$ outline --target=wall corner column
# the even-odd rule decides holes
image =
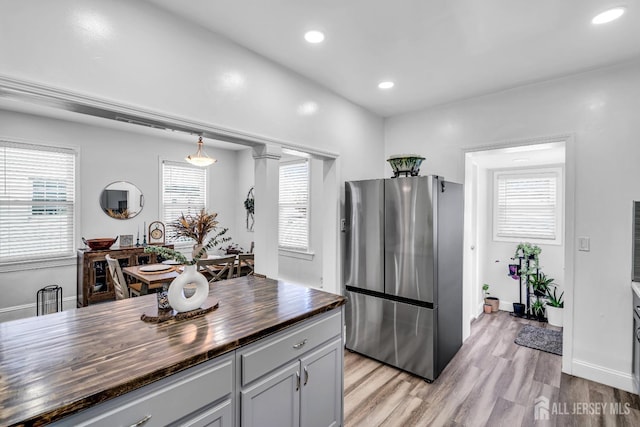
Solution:
[[[282,150],[280,146],[275,144],[267,144],[252,148],[255,161],[255,225],[254,229],[255,237],[255,273],[264,274],[270,278],[277,279],[279,274],[278,263],[278,227],[279,209],[278,205],[279,199],[279,162],[282,155]]]

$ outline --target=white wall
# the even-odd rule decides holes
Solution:
[[[340,181],[366,176],[382,156],[383,119],[284,68],[196,25],[182,20],[145,2],[118,0],[61,0],[54,2],[43,0],[12,1],[0,0],[0,27],[4,31],[0,41],[0,74],[64,89],[195,121],[339,153],[341,160]],[[305,114],[299,107],[307,102],[314,102],[318,107],[314,114]],[[87,21],[82,18],[88,15],[91,19]]]
[[[175,17],[147,3],[118,0],[61,0],[54,3],[44,0],[30,0],[19,2],[0,0],[0,27],[3,35],[0,39],[0,76],[62,90],[147,111],[207,124],[215,127],[268,138],[289,144],[338,154],[337,182],[342,188],[344,180],[369,178],[381,172],[380,160],[383,154],[383,122],[381,118],[280,66],[198,26]],[[146,193],[157,170],[157,147],[151,143],[134,147],[123,141],[112,140],[95,148],[90,138],[81,143],[94,147],[81,161],[81,174],[92,173],[89,183],[82,183],[82,194],[90,194],[106,183],[133,175],[131,179]],[[106,235],[122,233],[121,226],[109,222],[96,224],[90,219],[97,209],[83,203],[81,236],[90,237],[87,221]],[[243,201],[251,181],[248,176],[240,176],[238,182],[218,187],[222,191],[233,191],[239,220],[244,220]],[[60,274],[43,270],[41,276],[33,275],[33,282],[76,281],[67,268]],[[113,150],[121,147],[131,150],[131,155],[119,158],[115,171],[104,160],[109,159]],[[15,295],[1,303],[5,307],[31,301],[31,297]],[[156,218],[148,215],[154,201],[148,198],[145,211],[133,220],[148,221]],[[299,106],[312,101],[319,106],[314,114],[303,114]],[[238,236],[233,239],[248,247],[252,235],[238,229]],[[233,154],[226,160],[246,166],[246,154]],[[26,139],[32,136],[27,126],[10,133]],[[67,136],[80,135],[83,131],[72,128],[58,139],[67,142]],[[149,153],[155,153],[155,160],[141,167],[141,155],[148,159]],[[230,173],[212,178],[226,184]],[[222,222],[230,219],[214,203],[212,208],[220,210]],[[12,283],[15,276],[1,278],[2,283]],[[53,140],[49,133],[42,132],[45,140]],[[65,288],[65,295],[69,296],[73,290]],[[0,134],[7,136],[3,125]]]
[[[458,182],[464,182],[463,148],[493,144],[497,142],[568,133],[575,136],[575,150],[567,152],[567,162],[575,162],[575,218],[570,218],[566,226],[573,227],[576,236],[590,236],[591,252],[574,251],[570,255],[575,259],[573,292],[566,301],[565,310],[573,313],[571,333],[564,340],[571,340],[572,347],[571,364],[562,368],[575,374],[631,390],[632,318],[630,313],[631,227],[631,200],[640,199],[640,143],[640,121],[636,120],[640,107],[640,61],[454,103],[388,119],[385,128],[385,154],[400,152],[416,152],[427,157],[423,172],[437,174]]]

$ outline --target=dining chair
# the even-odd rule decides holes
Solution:
[[[209,281],[209,283],[232,278],[236,260],[236,255],[219,258],[205,259],[201,259],[197,261],[198,269],[203,268],[207,270],[213,277]]]
[[[126,299],[132,296],[140,296],[142,285],[141,283],[134,283],[127,285],[118,260],[113,258],[108,254],[105,256],[114,286],[116,300]]]
[[[239,277],[243,275],[253,275],[254,273],[254,253],[248,254],[239,254],[238,259],[236,277]],[[243,266],[246,273],[243,274]]]

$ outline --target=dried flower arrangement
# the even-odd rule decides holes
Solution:
[[[160,246],[149,246],[145,248],[145,252],[150,252],[155,253],[166,259],[173,259],[185,265],[192,265],[205,256],[207,250],[211,249],[223,243],[231,240],[231,237],[222,237],[227,233],[228,229],[224,228],[218,231],[204,245],[203,243],[208,233],[217,230],[218,221],[216,221],[217,213],[207,213],[205,209],[201,209],[196,215],[183,214],[176,220],[168,225],[176,231],[176,237],[187,237],[195,240],[197,247],[193,254],[192,260],[188,260],[183,254],[175,250]]]
[[[202,245],[205,238],[208,233],[216,229],[219,221],[216,221],[217,213],[207,213],[203,207],[200,212],[194,215],[186,214],[182,213],[178,219],[168,225],[176,231],[176,237],[187,237],[195,240],[197,245]]]
[[[231,240],[231,237],[222,237],[229,229],[224,228],[211,237],[206,244],[201,247],[193,256],[191,260],[189,260],[179,251],[161,246],[149,246],[145,247],[144,252],[149,253],[154,253],[165,259],[172,259],[184,265],[191,265],[195,264],[205,255],[207,250],[212,249],[224,242]]]

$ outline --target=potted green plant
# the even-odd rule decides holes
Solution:
[[[535,301],[531,304],[530,309],[531,307],[531,314],[537,318],[539,320],[544,320],[545,308],[545,304],[543,300],[539,297],[537,297]]]
[[[523,242],[518,244],[513,259],[522,258],[526,260],[531,260],[534,262],[528,262],[524,263],[522,268],[518,273],[523,276],[530,275],[535,273],[539,267],[539,256],[541,252],[541,248],[539,246],[530,244],[529,242]]]
[[[528,282],[529,286],[533,289],[534,294],[539,297],[546,296],[548,291],[549,287],[553,285],[554,279],[548,277],[542,272],[538,272],[537,274],[533,274],[528,276]]]
[[[547,298],[546,309],[547,313],[548,323],[553,326],[562,327],[563,325],[563,305],[564,307],[563,298],[564,292],[561,292],[559,296],[557,296],[557,286],[552,286],[547,291]]]
[[[482,288],[484,295],[484,301],[485,305],[490,305],[491,307],[491,311],[496,313],[499,309],[499,299],[496,297],[492,297],[488,291],[489,289],[489,285],[485,283],[486,284],[483,284]]]
[[[526,305],[522,303],[522,285],[524,279],[525,285],[525,290],[527,294],[530,292],[528,280],[533,276],[537,276],[539,269],[539,256],[541,252],[541,248],[528,242],[522,242],[518,244],[512,259],[519,260],[519,264],[509,264],[509,276],[518,281],[519,285],[520,302],[513,304],[514,315],[521,317],[526,315]]]
[[[212,237],[208,240],[206,244],[202,245],[199,251],[195,252],[190,260],[183,254],[179,251],[162,246],[154,246],[154,245],[145,247],[144,252],[149,253],[154,253],[164,259],[172,259],[184,265],[195,265],[197,261],[205,257],[206,251],[212,249],[225,242],[226,242],[232,239],[229,237],[223,237],[229,229],[225,228],[219,231]]]
[[[254,226],[255,201],[254,196],[254,187],[251,187],[244,202],[244,207],[246,211],[246,229],[253,232]]]

